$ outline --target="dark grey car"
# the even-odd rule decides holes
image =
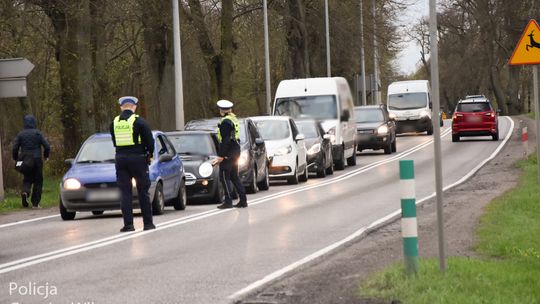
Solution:
[[[257,128],[251,119],[247,118],[239,118],[240,126],[240,136],[241,154],[238,165],[240,178],[248,193],[255,193],[259,190],[268,190],[270,185],[269,180],[269,172],[268,168],[269,164],[266,148],[264,141],[260,135]],[[217,132],[217,128],[220,118],[212,118],[208,119],[192,120],[185,125],[185,130],[207,130]]]
[[[356,138],[357,150],[361,152],[362,150],[369,149],[377,150],[384,149],[384,154],[390,154],[397,151],[396,142],[396,123],[390,116],[385,106],[383,105],[375,105],[373,106],[367,106],[355,107],[356,130]]]
[[[333,165],[332,150],[332,146],[329,135],[325,133],[320,122],[313,120],[295,120],[296,125],[301,133],[305,135],[305,142],[307,153],[307,159],[308,171],[317,173],[317,177],[326,177],[327,174],[333,174],[334,170]]]

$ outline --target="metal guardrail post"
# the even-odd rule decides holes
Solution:
[[[415,181],[414,176],[414,162],[411,160],[400,160],[399,164],[400,170],[401,205],[402,213],[402,219],[401,223],[405,264],[406,273],[409,274],[418,274],[418,236],[417,229],[416,206]]]

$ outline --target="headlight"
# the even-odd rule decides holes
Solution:
[[[239,167],[243,167],[247,166],[249,159],[249,151],[245,150],[243,151],[242,151],[239,159],[238,160],[238,165]]]
[[[332,144],[336,144],[336,127],[333,127],[331,128],[327,131],[328,132],[326,133],[330,135],[330,140]]]
[[[69,190],[76,190],[80,189],[81,185],[81,184],[78,180],[73,178],[70,178],[64,181],[64,189]]]
[[[277,150],[274,155],[277,156],[285,155],[291,153],[292,151],[292,146],[289,145],[288,147],[284,147]]]
[[[379,135],[383,135],[388,133],[388,127],[385,125],[381,125],[383,126],[378,127],[377,132]]]
[[[206,162],[204,162],[199,166],[199,170],[198,170],[201,177],[206,178],[210,176],[213,172],[213,167],[210,163]]]
[[[131,178],[133,179],[131,180],[133,188],[136,188],[137,184],[135,178]]]
[[[423,117],[428,117],[429,116],[429,112],[428,112],[424,110],[425,111],[420,112],[420,116]]]
[[[320,152],[321,148],[320,142],[315,144],[306,152],[310,155],[312,155]]]

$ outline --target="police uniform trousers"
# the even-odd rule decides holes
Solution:
[[[142,155],[118,154],[116,157],[116,164],[117,180],[118,186],[121,192],[121,208],[124,222],[124,226],[133,225],[132,177],[134,180],[135,178],[139,204],[143,218],[144,225],[153,224],[152,215],[152,208],[149,196],[150,179],[149,178],[149,170],[146,156]]]
[[[247,202],[247,199],[245,189],[240,180],[238,173],[238,162],[239,154],[231,158],[227,158],[223,160],[220,164],[220,178],[222,182],[225,191],[225,204],[232,205],[232,198],[234,194],[234,189],[231,189],[231,184],[233,185],[237,192],[241,202]]]

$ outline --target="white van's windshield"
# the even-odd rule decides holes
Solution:
[[[404,110],[413,109],[424,108],[428,106],[428,98],[427,93],[423,92],[415,92],[417,93],[412,93],[392,94],[388,96],[388,109],[393,110]]]
[[[331,95],[322,95],[320,96],[309,96],[295,97],[279,98],[276,100],[275,115],[282,116],[289,116],[295,118],[304,118],[327,119],[337,119],[337,105],[335,96]]]

